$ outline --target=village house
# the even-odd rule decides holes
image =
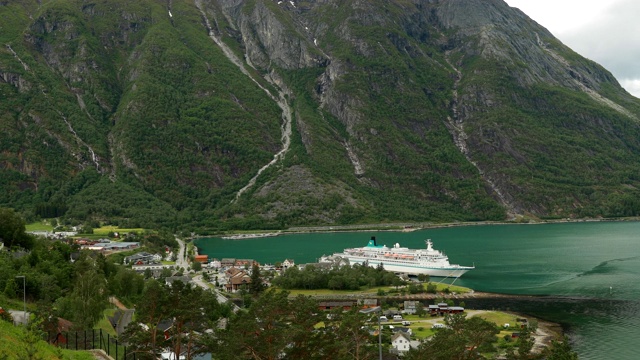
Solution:
[[[252,259],[236,259],[234,266],[239,267],[244,267],[248,269],[252,267],[254,265],[258,265],[259,267],[259,263]]]
[[[356,304],[352,301],[327,301],[323,302],[319,302],[318,306],[319,310],[332,310],[336,308],[340,308],[345,311],[351,310],[351,308]]]
[[[227,278],[227,282],[225,285],[225,290],[228,292],[235,292],[239,290],[243,287],[251,283],[251,278],[245,270],[233,267],[224,272]]]
[[[358,304],[362,309],[373,308],[377,306],[378,306],[378,300],[376,299],[358,299]]]
[[[158,263],[162,260],[162,256],[158,254],[151,254],[147,252],[141,252],[124,258],[124,264],[127,265],[131,264],[132,265],[141,265]]]
[[[107,239],[100,239],[99,241],[93,244],[89,245],[83,245],[81,248],[96,251],[100,251],[102,252],[111,251],[128,250],[137,248],[140,246],[138,242],[113,242]]]
[[[403,313],[408,314],[416,314],[417,312],[419,301],[404,301],[404,308]]]
[[[408,327],[395,326],[392,330],[392,333],[403,333],[409,337],[410,338],[413,334],[412,329]]]
[[[282,266],[283,270],[285,270],[291,267],[295,266],[295,263],[293,259],[286,259],[282,262]]]
[[[433,305],[429,305],[428,310],[429,314],[432,316],[438,316],[438,315],[442,316],[446,314],[452,314],[461,313],[465,312],[463,307],[455,306],[450,306],[449,307],[447,303],[440,303]]]
[[[409,335],[403,332],[396,332],[392,337],[391,339],[392,347],[400,353],[403,353],[409,351],[411,347],[411,341]]]
[[[170,268],[170,269],[174,267],[174,265],[152,264],[144,264],[140,265],[132,265],[131,269],[139,273],[143,273],[147,270],[149,270],[153,272],[160,272],[165,268]]]
[[[221,261],[216,258],[215,258],[210,261],[209,266],[211,268],[218,269],[222,267],[222,265]]]
[[[234,258],[222,258],[221,261],[221,267],[226,268],[233,267],[236,261],[236,259]]]

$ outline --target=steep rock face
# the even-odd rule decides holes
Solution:
[[[267,68],[274,66],[286,69],[297,69],[324,65],[327,61],[318,50],[314,49],[313,41],[308,38],[308,34],[297,32],[294,20],[290,18],[286,12],[281,11],[273,1],[259,1],[248,4],[242,1],[219,1],[220,5],[233,27],[240,31],[248,60],[258,68]]]

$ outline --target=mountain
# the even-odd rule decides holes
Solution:
[[[294,225],[403,221],[505,220],[517,215],[547,218],[639,215],[640,211],[640,101],[627,93],[607,70],[573,52],[523,13],[500,0],[323,0],[311,1],[235,0],[108,0],[13,0],[0,2],[0,187],[0,203],[32,215],[80,221],[107,220],[127,226],[168,226],[178,229],[276,228]]]

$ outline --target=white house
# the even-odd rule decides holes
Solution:
[[[416,314],[418,306],[419,301],[404,301],[404,308],[403,313],[408,314]]]
[[[209,263],[209,267],[211,268],[218,269],[222,267],[222,265],[221,261],[216,258],[215,258]]]
[[[283,269],[287,269],[291,267],[295,266],[295,263],[293,259],[285,259],[282,263],[282,265]]]
[[[391,337],[392,347],[395,349],[400,353],[409,351],[411,346],[411,341],[407,334],[401,332],[397,332]]]

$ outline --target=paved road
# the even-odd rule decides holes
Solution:
[[[216,296],[218,302],[222,304],[227,303],[232,306],[232,311],[236,312],[241,309],[240,308],[232,302],[231,302],[221,293],[216,289],[209,287],[209,285],[203,280],[202,275],[196,275],[192,280],[199,286],[206,290],[210,290],[213,291]]]
[[[177,238],[176,237],[176,241],[177,241],[179,245],[179,249],[177,257],[175,266],[177,268],[181,267],[186,270],[187,268],[188,270],[188,263],[186,257],[186,244],[181,240]]]
[[[120,335],[123,333],[127,325],[132,321],[132,317],[134,313],[134,309],[130,309],[128,310],[120,310],[123,312],[117,324],[115,329],[117,334]]]

